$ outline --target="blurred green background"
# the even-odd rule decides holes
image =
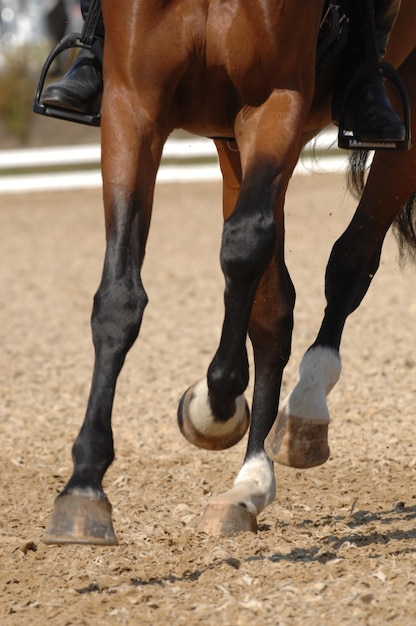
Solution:
[[[83,24],[78,0],[0,0],[0,149],[49,145],[64,145],[99,141],[99,129],[61,121],[34,114],[31,109],[41,69],[52,47],[68,32],[80,32]],[[53,80],[66,72],[77,50],[63,52],[52,66],[46,81]]]

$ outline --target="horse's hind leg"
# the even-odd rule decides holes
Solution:
[[[365,295],[378,268],[384,238],[391,224],[416,189],[416,148],[406,152],[376,152],[363,195],[351,223],[333,247],[326,270],[325,289],[327,304],[322,324],[316,339],[302,359],[299,382],[280,407],[278,416],[266,441],[266,448],[270,457],[283,464],[303,468],[321,464],[327,460],[329,453],[327,438],[329,419],[326,397],[338,380],[341,372],[339,349],[346,319],[360,304]],[[416,85],[413,77],[416,67],[416,52],[414,52],[401,69],[401,73],[406,82],[412,110],[416,112]],[[412,123],[412,135],[416,134],[416,120],[413,114]]]
[[[95,353],[95,362],[91,388],[85,420],[73,446],[73,473],[63,492],[58,496],[45,539],[46,543],[88,543],[111,544],[116,542],[111,520],[111,506],[102,489],[102,479],[114,456],[111,415],[116,383],[127,353],[137,337],[147,299],[140,276],[150,219],[154,184],[164,138],[160,136],[149,121],[141,120],[139,113],[130,125],[131,111],[124,111],[124,101],[121,94],[113,105],[118,109],[117,119],[124,121],[115,128],[112,114],[108,115],[102,129],[104,196],[107,244],[101,283],[95,296],[92,317],[92,330]]]

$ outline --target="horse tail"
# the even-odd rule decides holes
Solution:
[[[356,199],[360,199],[364,190],[365,184],[365,176],[367,169],[367,163],[369,155],[369,150],[355,150],[349,153],[349,164],[347,174],[347,185],[348,189]]]
[[[416,192],[414,192],[397,215],[392,224],[392,230],[394,234],[398,245],[400,258],[400,262],[408,262],[416,264]],[[355,150],[350,153],[349,158],[349,165],[347,175],[347,185],[350,192],[355,198],[359,199],[363,193],[366,181],[367,162],[369,155],[369,151],[363,150]]]
[[[416,191],[410,197],[402,209],[396,217],[392,225],[393,232],[396,238],[399,248],[400,260],[410,262],[416,264]]]

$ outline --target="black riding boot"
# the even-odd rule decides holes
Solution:
[[[354,85],[350,92],[346,108],[346,115],[344,126],[346,130],[352,130],[355,138],[359,141],[366,142],[399,142],[405,139],[405,127],[400,117],[392,107],[387,94],[383,78],[379,75],[374,74],[361,80]],[[365,35],[362,28],[363,17],[360,11],[359,2],[353,2],[349,37],[345,54],[340,70],[333,100],[333,118],[335,123],[339,122],[340,111],[343,94],[354,72],[366,62]],[[400,8],[400,0],[374,0],[375,17],[379,57],[380,61],[384,56],[390,33]]]
[[[43,105],[61,108],[94,115],[100,113],[103,84],[101,62],[89,50],[81,49],[73,64],[63,78],[51,84],[44,89],[41,99]],[[96,29],[96,36],[104,40],[104,24],[101,16]],[[84,20],[92,0],[81,0],[81,8]]]

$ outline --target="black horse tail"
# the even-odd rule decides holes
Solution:
[[[349,153],[349,165],[347,175],[347,185],[349,190],[356,199],[359,200],[363,193],[366,181],[367,163],[369,155],[369,150],[355,150]]]
[[[414,192],[397,215],[392,224],[392,230],[395,236],[399,250],[400,260],[402,263],[409,262],[416,265],[416,192]],[[349,158],[349,165],[347,177],[347,183],[349,191],[358,199],[361,197],[365,186],[366,178],[367,164],[369,152],[358,150],[350,153]]]
[[[416,265],[416,192],[414,192],[408,200],[401,211],[396,217],[392,226],[399,248],[400,256],[401,260],[408,261]]]

